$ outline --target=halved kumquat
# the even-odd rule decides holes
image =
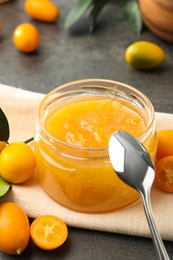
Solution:
[[[173,155],[171,156],[167,156],[163,158],[156,163],[156,176],[155,180],[158,187],[164,191],[169,192],[173,192]]]
[[[35,219],[31,224],[30,230],[32,241],[33,239],[34,244],[44,250],[52,250],[57,248],[63,244],[66,240],[68,235],[68,231],[67,226],[63,220],[55,216],[51,215],[44,215]]]

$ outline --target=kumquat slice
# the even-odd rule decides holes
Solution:
[[[68,231],[67,226],[63,220],[55,216],[51,215],[45,215],[37,218],[31,223],[30,231],[32,240],[33,240],[34,244],[44,250],[52,250],[57,248],[63,244],[66,240],[68,235]]]
[[[166,156],[157,162],[156,167],[156,177],[155,179],[156,183],[159,187],[161,189],[164,191],[169,192],[173,192],[173,156]]]

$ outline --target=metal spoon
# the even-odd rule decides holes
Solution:
[[[109,142],[109,155],[111,163],[116,173],[123,182],[124,182],[138,191],[141,197],[143,204],[144,209],[152,236],[156,252],[158,256],[158,259],[163,260],[169,260],[169,257],[167,253],[163,243],[160,235],[158,231],[153,217],[152,212],[150,200],[150,190],[154,180],[155,176],[155,171],[154,166],[149,154],[142,144],[135,138],[131,136],[131,135],[124,131],[118,131],[111,135]]]

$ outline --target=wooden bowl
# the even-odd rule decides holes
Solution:
[[[173,42],[173,0],[138,0],[141,13],[144,24],[155,34],[159,37],[167,41],[172,42]]]

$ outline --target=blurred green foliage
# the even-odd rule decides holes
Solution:
[[[104,7],[109,4],[112,3],[117,4],[115,3],[122,0],[78,0],[71,10],[70,11],[66,18],[65,23],[65,29],[69,28],[79,20],[87,13],[89,14],[89,32],[93,32],[99,15]],[[134,33],[139,35],[141,33],[142,29],[142,20],[139,8],[138,1],[136,0],[128,0],[124,7],[123,6],[122,14],[124,19],[127,23],[129,27]]]

